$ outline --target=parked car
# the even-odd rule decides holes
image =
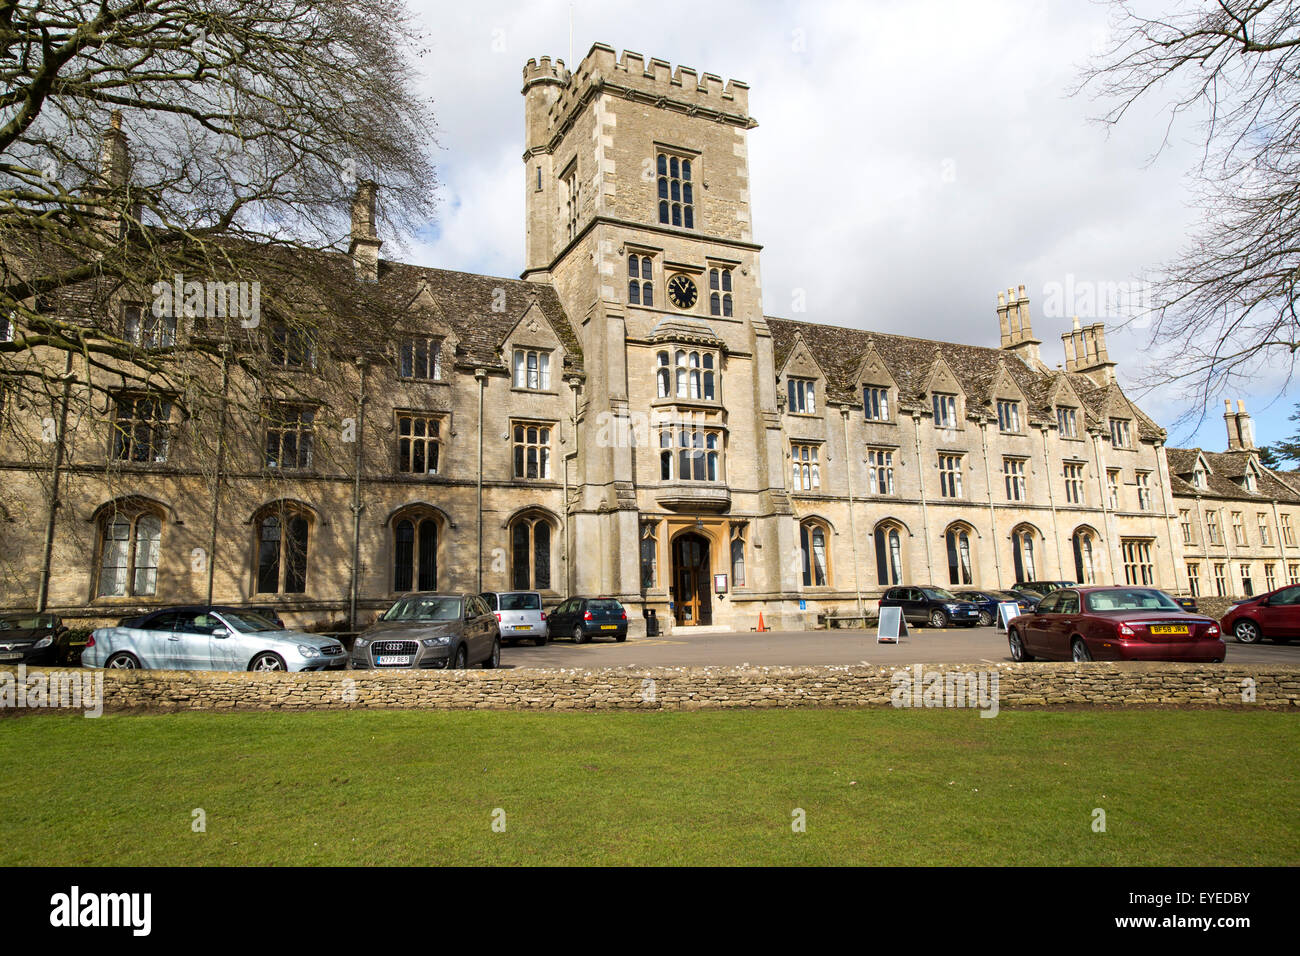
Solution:
[[[84,643],[73,646],[68,628],[58,616],[47,613],[13,613],[0,615],[0,664],[55,665],[68,663],[70,658]]]
[[[1018,600],[1022,600],[1028,604],[1030,609],[1035,608],[1042,599],[1044,595],[1036,592],[1013,588],[1008,588],[1005,593],[1015,595]]]
[[[1193,613],[1198,613],[1198,603],[1196,597],[1186,596],[1172,596],[1176,603],[1186,611]]]
[[[1240,644],[1255,644],[1265,637],[1280,644],[1300,636],[1300,585],[1289,585],[1232,605],[1221,621],[1223,634],[1231,634]]]
[[[1032,593],[1041,598],[1061,588],[1077,587],[1077,582],[1071,581],[1029,581],[1027,582],[1016,582],[1010,589],[1019,592],[1024,591]]]
[[[481,596],[495,614],[503,641],[515,641],[530,638],[537,646],[544,646],[549,640],[549,630],[546,613],[542,609],[541,593],[526,591],[509,592],[485,592]]]
[[[990,626],[997,622],[999,605],[1006,603],[1016,603],[1020,614],[1028,612],[1037,604],[1037,600],[1031,601],[1015,592],[996,590],[961,590],[953,592],[959,600],[974,604],[979,610],[979,625]]]
[[[191,606],[161,609],[134,620],[132,625],[96,629],[82,654],[83,666],[123,669],[305,671],[344,669],[348,661],[344,646],[335,638],[279,628],[275,623],[247,609],[227,606]]]
[[[548,625],[551,635],[568,637],[578,644],[587,643],[593,636],[609,636],[622,643],[627,637],[627,612],[617,600],[604,598],[574,597],[562,603],[549,614]]]
[[[953,624],[974,626],[980,623],[980,609],[973,603],[958,599],[955,595],[943,588],[932,586],[901,586],[889,588],[878,602],[880,608],[895,606],[901,607],[903,617],[908,623],[929,625],[938,629]]]
[[[1008,640],[1013,661],[1047,660],[1104,661],[1121,660],[1222,662],[1227,654],[1218,622],[1206,616],[1185,612],[1170,596],[1154,588],[1104,586],[1058,589],[1045,597],[1034,612],[1014,618],[1008,626]]]
[[[496,668],[500,663],[501,631],[495,614],[481,596],[474,594],[439,594],[417,593],[401,597],[373,624],[356,637],[350,658],[353,669],[414,668],[462,669],[480,663],[486,668]]]
[[[284,623],[275,608],[268,606],[241,606],[243,611],[258,615],[273,623],[277,628],[284,629]],[[117,623],[118,627],[136,627],[155,611],[144,614],[131,616],[119,619]]]

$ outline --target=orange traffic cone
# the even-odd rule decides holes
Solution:
[[[763,614],[760,610],[759,622],[756,630],[760,632],[766,631],[768,629],[765,627]]]

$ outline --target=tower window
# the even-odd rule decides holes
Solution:
[[[660,153],[657,157],[659,223],[694,229],[692,166],[691,160]]]
[[[653,283],[653,257],[645,255],[631,254],[628,258],[628,304],[650,307],[654,306]]]
[[[732,271],[728,269],[712,268],[709,272],[710,296],[710,315],[715,316],[731,317],[734,310],[732,292]]]

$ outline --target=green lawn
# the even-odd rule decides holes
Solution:
[[[968,711],[870,709],[670,713],[332,712],[77,717],[40,715],[0,720],[0,749],[7,767],[0,784],[0,864],[1070,864],[1300,864],[1299,786],[1300,717],[1261,711],[1004,711],[992,720]],[[806,810],[807,832],[791,832],[793,809]],[[207,832],[191,831],[193,809],[206,810]],[[1092,832],[1094,807],[1106,810],[1106,833]],[[495,808],[505,810],[505,832],[491,828]]]

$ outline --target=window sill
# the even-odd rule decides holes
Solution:
[[[559,396],[559,391],[552,389],[534,389],[511,385],[510,392],[515,393],[543,396]]]
[[[434,378],[408,377],[399,375],[396,380],[402,384],[435,385],[440,385],[445,386],[451,384],[446,378]]]

